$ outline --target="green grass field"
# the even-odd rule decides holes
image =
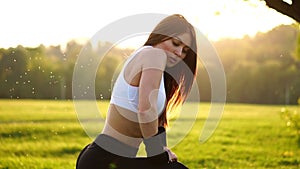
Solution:
[[[238,168],[242,169],[251,168],[270,168],[283,169],[300,168],[300,146],[297,142],[296,134],[291,129],[286,127],[286,122],[280,118],[280,111],[283,106],[250,105],[244,104],[226,104],[222,119],[214,135],[206,142],[200,145],[199,136],[208,112],[210,104],[204,103],[200,103],[200,111],[192,128],[186,137],[172,149],[178,156],[180,161],[187,165],[190,169]],[[82,148],[91,141],[84,131],[78,121],[72,101],[26,100],[0,100],[0,169],[71,169],[75,168],[76,157]],[[173,142],[180,133],[180,127],[175,129],[169,134],[168,141]],[[182,125],[190,121],[188,110],[184,115]],[[99,108],[105,111],[107,108],[107,103],[99,102]],[[300,111],[300,106],[288,106],[289,109]],[[189,103],[191,107],[197,103]]]

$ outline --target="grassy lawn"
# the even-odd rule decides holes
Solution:
[[[192,169],[197,169],[206,168],[210,169],[219,168],[239,168],[243,169],[248,168],[275,168],[283,169],[300,168],[300,146],[297,142],[296,135],[292,129],[286,127],[286,122],[280,118],[280,111],[283,106],[252,105],[244,104],[226,104],[222,118],[218,127],[213,136],[207,142],[200,144],[199,139],[200,133],[207,116],[210,106],[208,103],[200,103],[200,111],[196,119],[192,118],[187,108],[178,123],[183,126],[193,124],[192,128],[182,140],[171,149],[178,155],[180,161]],[[82,128],[78,121],[72,101],[27,100],[0,100],[0,169],[53,169],[73,169],[75,165],[76,159],[78,154],[84,145],[88,144],[91,140]],[[182,136],[181,127],[175,127],[169,130],[168,137],[169,144],[176,142],[177,138]],[[104,112],[107,108],[107,102],[99,102],[99,109]],[[300,106],[287,106],[288,109],[300,111]],[[189,103],[192,108],[197,103]],[[193,119],[196,123],[192,123]]]

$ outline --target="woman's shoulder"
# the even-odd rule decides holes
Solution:
[[[150,46],[146,46],[142,47],[139,53],[146,54],[155,54],[162,55],[166,55],[165,51],[162,49]]]
[[[137,55],[138,55],[139,60],[147,62],[151,61],[152,62],[166,62],[167,56],[165,51],[161,49],[150,46],[151,47],[145,47],[140,50]]]
[[[155,67],[164,68],[166,64],[167,60],[167,56],[165,51],[161,49],[153,47],[146,47],[139,51],[138,56],[139,63],[140,63],[146,67],[150,66]]]

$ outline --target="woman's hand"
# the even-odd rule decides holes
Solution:
[[[169,162],[173,162],[177,161],[177,157],[175,153],[172,152],[169,148],[165,147],[164,146],[164,150],[168,153],[169,157]]]

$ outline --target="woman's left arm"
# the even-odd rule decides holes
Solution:
[[[158,131],[158,121],[157,102],[157,98],[162,77],[166,62],[166,55],[164,51],[159,49],[153,49],[149,50],[141,52],[142,71],[139,84],[139,94],[138,117],[142,134],[144,138],[148,138],[155,135]]]

